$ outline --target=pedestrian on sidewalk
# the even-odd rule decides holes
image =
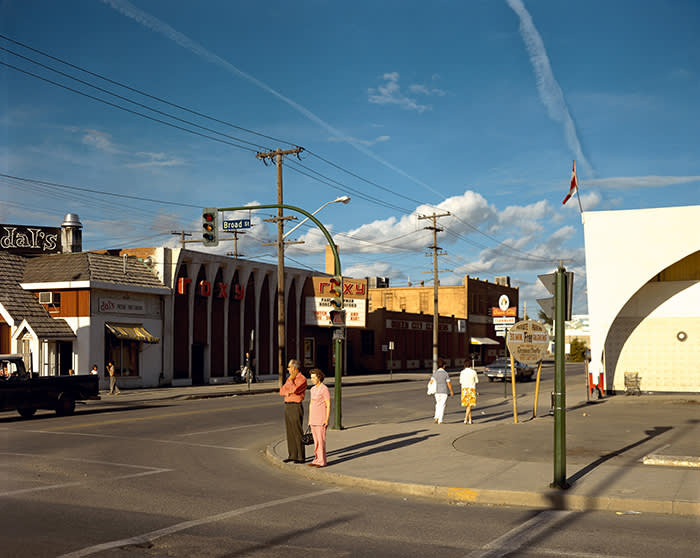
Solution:
[[[293,358],[288,365],[289,376],[286,382],[280,389],[280,395],[284,397],[285,407],[285,422],[288,451],[288,458],[284,462],[304,463],[305,457],[305,447],[302,441],[304,412],[302,404],[307,386],[307,379],[301,372],[301,363]]]
[[[476,385],[478,382],[477,372],[473,369],[467,366],[460,372],[461,400],[461,405],[466,408],[464,423],[472,424],[472,419],[471,410],[476,404]]]
[[[111,395],[120,394],[120,390],[116,384],[117,379],[115,373],[115,369],[113,364],[110,360],[106,366],[106,370],[109,376],[109,386],[110,384],[109,393]]]
[[[453,390],[448,373],[444,369],[444,361],[441,357],[437,360],[438,368],[432,376],[436,383],[435,404],[434,422],[441,424],[443,423],[445,409],[448,393],[451,398],[454,395]]]
[[[310,391],[309,414],[309,425],[311,429],[314,441],[314,460],[308,465],[317,468],[326,466],[326,433],[330,416],[331,402],[329,388],[322,383],[326,375],[319,369],[311,369],[310,376],[313,386]]]

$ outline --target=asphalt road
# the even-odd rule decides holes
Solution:
[[[263,454],[269,441],[282,437],[282,404],[279,395],[260,395],[189,401],[171,401],[148,405],[124,405],[116,398],[79,407],[74,417],[59,417],[41,411],[33,421],[19,420],[11,413],[0,413],[0,454],[0,553],[6,557],[95,556],[196,557],[273,556],[460,556],[489,557],[505,556],[618,557],[695,556],[700,540],[697,518],[630,514],[541,511],[513,508],[446,505],[400,497],[395,498],[307,481],[270,465]],[[432,420],[432,402],[419,382],[351,387],[343,389],[343,423],[345,427],[385,420]],[[481,400],[485,404],[503,404],[503,384],[481,382]],[[519,413],[531,413],[534,382],[517,384]],[[448,419],[459,421],[463,412],[455,399],[448,403]],[[551,392],[551,369],[544,368],[542,394]],[[573,387],[577,373],[570,369]]]

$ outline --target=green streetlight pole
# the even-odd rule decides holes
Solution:
[[[218,211],[239,211],[265,209],[277,209],[281,208],[297,212],[302,214],[314,223],[322,232],[330,245],[334,259],[334,275],[342,277],[340,260],[337,249],[330,234],[323,224],[310,213],[298,207],[285,204],[268,204],[264,205],[217,208]],[[333,340],[335,353],[335,384],[334,389],[335,395],[334,399],[335,403],[334,422],[333,429],[339,430],[342,429],[342,414],[341,410],[342,392],[342,338],[337,338]]]
[[[554,400],[554,480],[549,487],[564,489],[569,488],[566,479],[566,399],[565,376],[565,330],[566,308],[566,269],[560,265],[555,275],[555,348]]]

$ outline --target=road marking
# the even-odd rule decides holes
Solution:
[[[173,471],[173,469],[160,468],[107,461],[65,457],[59,457],[51,456],[49,459],[111,466],[137,469],[141,472],[121,475],[109,478],[110,481],[121,480]],[[86,481],[81,481],[31,488],[0,492],[0,497],[7,496],[65,488],[84,485]],[[0,455],[25,457],[46,459],[45,455],[14,452],[0,452]]]
[[[66,436],[77,436],[125,440],[141,442],[149,442],[207,448],[220,449],[239,451],[247,451],[249,448],[196,443],[177,440],[173,440],[127,436],[103,434],[74,432],[64,432],[49,430],[33,430],[23,429],[21,433],[29,433],[53,435]]]
[[[214,433],[225,431],[247,428],[263,426],[273,424],[278,424],[275,422],[266,422],[266,423],[242,425],[224,428],[206,431],[195,432],[183,434],[178,435],[183,437]]]
[[[549,510],[540,513],[524,523],[485,545],[480,549],[469,554],[467,558],[499,558],[511,553],[518,549],[531,540],[539,536],[545,530],[551,528],[551,523],[569,515],[575,512],[560,510]]]
[[[147,533],[119,540],[111,541],[88,547],[62,555],[57,558],[80,558],[108,550],[125,546],[149,543],[159,538],[202,525],[225,520],[244,514],[272,507],[283,505],[340,491],[339,487],[319,491],[257,504],[202,518],[183,522]]]

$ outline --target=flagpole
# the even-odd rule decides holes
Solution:
[[[583,214],[582,204],[581,201],[579,192],[580,184],[580,183],[577,176],[577,182],[576,193],[580,210],[580,213]]]

